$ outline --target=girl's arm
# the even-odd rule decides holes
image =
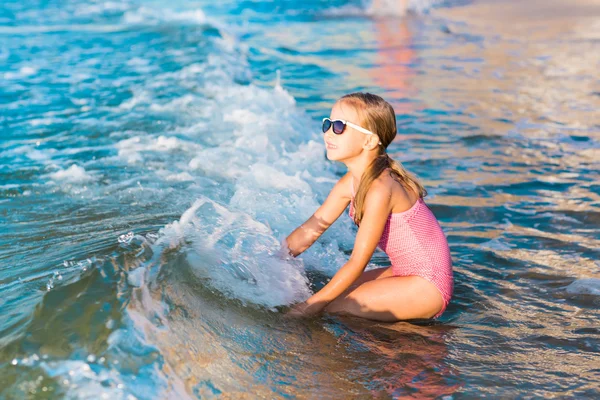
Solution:
[[[290,254],[295,257],[307,249],[317,240],[342,213],[346,208],[350,201],[349,184],[350,174],[348,173],[337,182],[329,194],[326,200],[308,220],[293,231],[285,240],[284,246],[286,245]]]
[[[392,208],[391,199],[391,188],[378,181],[374,181],[365,199],[365,209],[356,238],[352,254],[349,260],[320,291],[309,298],[299,309],[303,314],[309,315],[319,312],[340,295],[346,291],[361,275],[372,256],[379,242]]]

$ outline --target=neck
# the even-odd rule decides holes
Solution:
[[[363,174],[366,169],[373,161],[379,155],[375,152],[369,152],[365,151],[358,156],[349,160],[344,161],[344,163],[353,177],[355,183],[355,187],[357,188]]]

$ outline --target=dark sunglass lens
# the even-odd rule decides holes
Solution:
[[[342,134],[345,128],[345,123],[339,120],[337,120],[333,122],[333,132],[336,134]]]
[[[331,125],[331,121],[327,119],[323,121],[322,129],[323,133],[327,132],[330,129]]]

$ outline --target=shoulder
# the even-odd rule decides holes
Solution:
[[[393,178],[389,177],[389,174],[384,172],[376,179],[372,183],[366,195],[365,200],[365,204],[367,207],[371,205],[376,205],[380,207],[383,205],[389,205],[391,201],[393,189]]]
[[[382,201],[382,196],[387,195],[390,212],[402,212],[407,210],[414,205],[415,202],[418,201],[419,197],[412,189],[406,187],[394,177],[389,169],[386,169],[373,183],[372,187],[377,187],[379,192],[379,201]]]

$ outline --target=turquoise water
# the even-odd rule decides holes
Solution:
[[[493,11],[480,14],[479,2],[413,2],[407,17],[392,5],[377,9],[357,1],[223,1],[53,1],[10,1],[0,6],[0,387],[3,398],[155,398],[238,397],[244,393],[259,397],[476,397],[597,397],[600,393],[600,164],[600,95],[597,8],[531,14],[515,6],[514,29]],[[426,200],[447,233],[455,266],[455,295],[446,313],[433,324],[385,324],[326,316],[309,322],[282,319],[281,307],[306,298],[341,267],[352,249],[355,228],[345,215],[299,260],[282,260],[277,254],[280,239],[310,216],[345,170],[325,159],[318,123],[339,96],[357,90],[375,91],[390,101],[398,112],[399,137],[388,151],[423,179],[430,194]],[[375,254],[370,268],[389,264],[384,254]]]

